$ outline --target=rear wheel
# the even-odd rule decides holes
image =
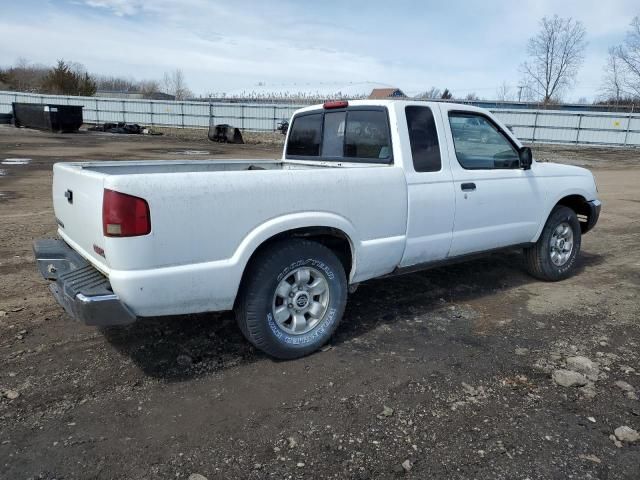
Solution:
[[[269,245],[252,262],[245,274],[236,306],[236,318],[245,337],[255,346],[266,353],[277,358],[286,359],[296,358],[312,353],[326,343],[335,330],[343,314],[347,296],[347,282],[344,269],[339,259],[330,249],[318,243],[302,239],[290,239]]]
[[[535,245],[524,250],[527,269],[532,276],[547,281],[558,281],[569,277],[574,273],[577,259],[581,245],[581,231],[579,221],[575,212],[570,208],[563,206],[556,206],[551,213],[539,238]]]

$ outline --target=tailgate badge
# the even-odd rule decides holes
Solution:
[[[67,189],[64,194],[65,198],[67,198],[67,200],[71,205],[73,202],[73,192],[69,189]]]

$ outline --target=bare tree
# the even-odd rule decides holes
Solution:
[[[438,99],[440,98],[442,93],[441,90],[435,87],[431,87],[430,89],[426,91],[419,95],[419,98],[428,99]]]
[[[527,51],[530,59],[522,65],[522,71],[525,77],[531,80],[531,87],[545,104],[556,99],[573,84],[584,59],[585,41],[586,32],[581,22],[568,18],[561,18],[556,15],[551,18],[545,17],[540,21],[540,32],[529,40]]]
[[[601,89],[603,100],[609,100],[614,101],[616,105],[620,103],[621,99],[625,96],[625,85],[627,82],[627,73],[625,64],[619,55],[619,49],[615,47],[610,48]]]
[[[512,91],[510,87],[508,86],[506,82],[503,82],[501,86],[498,89],[496,93],[496,99],[499,101],[507,101],[512,100]]]
[[[465,100],[468,101],[476,101],[481,100],[475,92],[471,92],[465,96]]]
[[[617,47],[615,47],[613,51],[619,62],[621,80],[621,84],[626,92],[627,96],[640,97],[640,17],[636,16],[631,23],[631,29],[628,33],[623,44]]]
[[[153,80],[144,80],[139,83],[138,87],[140,92],[142,93],[144,98],[148,98],[154,94],[161,91],[160,82]]]
[[[176,100],[184,100],[193,94],[187,87],[183,72],[181,69],[177,69],[171,72],[165,72],[162,81],[162,88],[165,93],[175,96]]]
[[[40,91],[43,82],[48,70],[47,66],[31,64],[26,58],[21,57],[17,59],[15,66],[10,67],[2,72],[3,81],[9,89],[19,91],[32,92],[36,92]]]

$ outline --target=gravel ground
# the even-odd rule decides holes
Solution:
[[[305,359],[280,363],[258,353],[244,341],[229,313],[145,320],[126,328],[100,330],[73,323],[53,300],[33,264],[31,241],[56,235],[50,197],[51,163],[65,159],[254,157],[278,158],[280,148],[268,145],[221,145],[198,139],[97,134],[57,135],[0,127],[0,479],[87,479],[180,478],[184,479],[267,478],[640,479],[640,332],[640,151],[533,146],[536,158],[590,166],[596,174],[604,208],[598,227],[584,238],[578,275],[561,283],[541,283],[526,275],[517,252],[395,278],[366,282],[351,296],[344,319],[329,347]]]

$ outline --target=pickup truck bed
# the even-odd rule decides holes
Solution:
[[[353,260],[369,267],[358,271],[352,281],[357,282],[393,271],[402,256],[406,223],[406,184],[402,169],[391,165],[326,164],[316,165],[295,162],[231,160],[227,161],[153,162],[90,162],[58,164],[54,166],[53,196],[60,237],[106,276],[123,302],[138,316],[154,316],[232,309],[245,265],[257,247],[267,239],[291,228],[319,227],[334,228],[348,234],[358,256]],[[149,206],[152,228],[150,234],[142,237],[116,238],[103,236],[102,213],[102,198],[104,189],[122,192],[145,199]]]

